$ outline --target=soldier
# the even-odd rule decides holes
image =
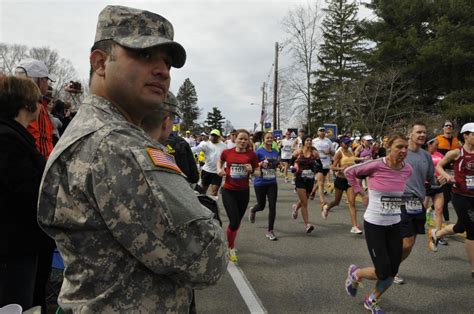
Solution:
[[[148,136],[140,127],[143,118],[156,110],[167,112],[163,104],[170,85],[169,67],[183,67],[186,57],[185,49],[173,40],[173,28],[170,22],[161,16],[151,12],[119,6],[107,6],[99,15],[95,42],[90,54],[91,72],[90,95],[84,101],[75,117],[57,144],[47,164],[40,190],[38,221],[45,231],[54,237],[65,264],[64,280],[58,300],[59,305],[66,311],[78,312],[142,312],[153,313],[190,311],[192,289],[214,284],[225,272],[227,264],[225,238],[222,230],[210,211],[201,206],[192,190],[171,156],[165,153],[162,146]],[[170,119],[165,118],[163,125],[171,124]]]
[[[142,120],[142,128],[153,138],[166,146],[168,153],[172,155],[175,159],[176,163],[182,172],[186,175],[187,181],[191,184],[196,184],[199,180],[199,174],[194,156],[188,143],[181,137],[177,135],[172,135],[172,131],[173,121],[176,116],[179,116],[178,111],[178,101],[174,95],[169,91],[164,103],[165,109],[149,115]],[[172,115],[163,115],[163,110],[167,111]],[[163,124],[164,120],[168,122]],[[169,116],[169,120],[165,118]]]

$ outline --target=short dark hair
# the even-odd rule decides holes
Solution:
[[[102,40],[95,43],[91,48],[91,53],[95,50],[100,50],[105,52],[110,55],[112,52],[113,47],[116,43],[111,39],[106,39],[108,40]],[[89,85],[90,85],[94,71],[92,67],[92,65],[90,65],[89,81]]]
[[[145,132],[149,132],[160,127],[166,117],[171,116],[174,114],[166,110],[161,109],[157,109],[147,115],[143,118],[141,123],[141,127]]]
[[[42,98],[41,92],[33,80],[24,77],[8,76],[0,79],[0,117],[9,119],[13,119],[17,117],[21,109],[25,109],[31,112],[35,112],[37,108],[37,104]]]
[[[413,122],[410,126],[408,130],[408,134],[411,134],[413,130],[414,126],[425,126],[423,127],[427,128],[427,126],[424,122],[420,121],[417,121]]]

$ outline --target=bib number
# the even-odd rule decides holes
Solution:
[[[275,169],[263,169],[261,170],[262,174],[262,178],[267,180],[274,179],[276,178],[276,174]]]
[[[247,173],[245,165],[241,164],[234,164],[230,166],[230,177],[234,179],[246,179],[247,177]]]
[[[408,199],[405,203],[406,212],[409,214],[418,214],[423,212],[423,207],[421,201],[417,198],[410,198],[412,199]]]
[[[301,174],[301,177],[307,179],[314,179],[314,172],[311,170],[303,170]]]
[[[474,175],[467,175],[466,178],[466,186],[467,190],[474,190]]]
[[[384,196],[381,197],[382,215],[387,216],[401,215],[401,212],[402,198],[400,197]]]

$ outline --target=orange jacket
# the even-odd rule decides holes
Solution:
[[[447,138],[442,134],[436,137],[436,138],[438,142],[438,151],[439,151],[444,155],[449,151],[460,147],[459,140],[454,136],[450,139]]]
[[[32,134],[35,139],[36,146],[39,152],[43,155],[46,160],[49,156],[53,149],[53,125],[46,110],[46,104],[45,100],[43,100],[38,119],[31,122],[28,126],[28,131]]]

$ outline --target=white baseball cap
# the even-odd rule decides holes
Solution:
[[[373,140],[373,139],[371,135],[365,135],[365,137],[364,135],[362,139],[364,140],[371,141]]]
[[[39,60],[33,59],[26,59],[22,61],[16,66],[15,73],[16,75],[21,74],[26,74],[26,76],[33,78],[42,78],[47,77],[50,81],[55,82],[48,76],[50,76],[49,71],[47,67],[44,62]]]
[[[462,128],[460,133],[462,134],[466,132],[474,133],[474,122],[472,122],[464,124]]]

